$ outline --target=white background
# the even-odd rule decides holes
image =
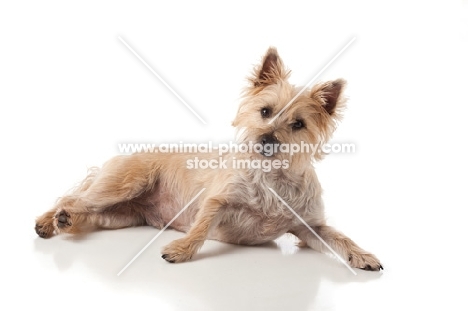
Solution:
[[[258,2],[246,4],[197,1],[148,2],[140,1],[81,1],[71,5],[62,1],[13,1],[0,4],[0,106],[2,216],[0,265],[3,285],[0,309],[17,310],[28,307],[38,310],[61,309],[123,309],[144,307],[159,310],[285,310],[360,310],[467,309],[464,295],[466,243],[467,132],[466,107],[468,18],[466,1],[392,1],[386,4],[351,1]],[[298,251],[287,238],[265,247],[247,248],[208,242],[194,262],[171,266],[159,258],[159,248],[182,234],[167,230],[120,278],[115,275],[158,231],[152,228],[139,228],[94,233],[82,238],[56,237],[46,241],[38,238],[33,230],[35,217],[49,209],[58,197],[84,177],[87,167],[100,164],[118,152],[118,142],[226,141],[235,137],[230,123],[234,117],[245,78],[269,46],[276,46],[286,65],[293,70],[291,82],[304,85],[354,36],[355,41],[319,79],[347,78],[348,109],[334,139],[357,144],[356,154],[330,156],[316,166],[324,189],[329,221],[364,247],[379,256],[386,270],[382,273],[359,271],[355,277],[335,259],[304,249]],[[202,125],[118,39],[121,35],[208,123]]]

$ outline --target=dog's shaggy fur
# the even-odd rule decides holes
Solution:
[[[162,229],[201,189],[207,188],[170,226],[175,229],[186,232],[186,236],[169,244],[162,249],[163,258],[169,262],[181,262],[189,260],[198,250],[206,239],[214,239],[230,243],[253,245],[273,240],[288,232],[294,234],[306,245],[321,252],[326,248],[317,238],[268,188],[273,189],[316,233],[353,267],[379,271],[383,267],[374,255],[362,249],[348,237],[326,224],[321,196],[322,190],[311,162],[322,157],[321,153],[304,152],[291,155],[287,153],[276,153],[269,157],[265,154],[253,153],[228,153],[223,156],[230,169],[187,169],[187,161],[196,157],[203,159],[217,159],[219,154],[143,153],[114,157],[100,169],[93,169],[86,178],[74,191],[58,200],[57,205],[36,220],[36,232],[40,237],[47,238],[60,233],[81,233],[99,229],[114,229],[142,225],[149,225]],[[342,92],[346,82],[341,79],[316,85],[310,90],[302,93],[282,113],[278,114],[301,90],[288,82],[289,71],[284,66],[276,50],[271,47],[253,74],[233,124],[239,131],[240,143],[279,144],[323,144],[330,138],[341,115],[344,103]],[[271,159],[288,160],[288,167],[274,168],[268,172],[255,168],[234,169],[230,165],[235,160]]]

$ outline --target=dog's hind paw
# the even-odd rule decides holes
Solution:
[[[36,219],[35,231],[38,235],[39,237],[44,238],[49,238],[53,236],[55,231],[54,224],[53,225],[55,211],[49,211],[44,214]]]
[[[49,238],[53,235],[54,229],[53,225],[51,224],[46,224],[48,223],[42,224],[36,223],[35,230],[39,237],[44,238]]]
[[[350,254],[349,257],[349,262],[351,266],[357,268],[370,271],[379,271],[384,269],[380,262],[375,255],[368,253],[358,253],[354,254]]]
[[[57,228],[62,229],[69,227],[72,225],[70,214],[67,211],[63,210],[59,210],[55,216],[54,222]]]

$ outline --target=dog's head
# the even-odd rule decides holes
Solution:
[[[275,48],[269,48],[262,61],[254,70],[253,74],[249,79],[249,85],[246,89],[244,96],[233,124],[238,130],[240,143],[261,145],[265,148],[256,155],[260,157],[274,157],[280,159],[288,159],[292,165],[310,165],[311,159],[320,160],[323,154],[318,151],[321,145],[327,142],[336,128],[336,124],[341,116],[345,101],[342,95],[346,82],[340,79],[319,84],[307,90],[302,91],[303,87],[297,87],[287,82],[290,72],[284,65]],[[291,155],[291,149],[306,145],[319,146],[315,151],[305,148]]]

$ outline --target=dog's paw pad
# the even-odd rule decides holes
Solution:
[[[57,221],[57,223],[56,223],[58,228],[63,228],[68,227],[72,225],[70,217],[70,215],[67,211],[63,210],[62,210],[58,212],[55,217]]]
[[[349,255],[349,261],[351,266],[357,268],[368,271],[379,271],[384,269],[382,265],[381,265],[379,261],[373,254],[366,253],[364,254],[353,254]]]

